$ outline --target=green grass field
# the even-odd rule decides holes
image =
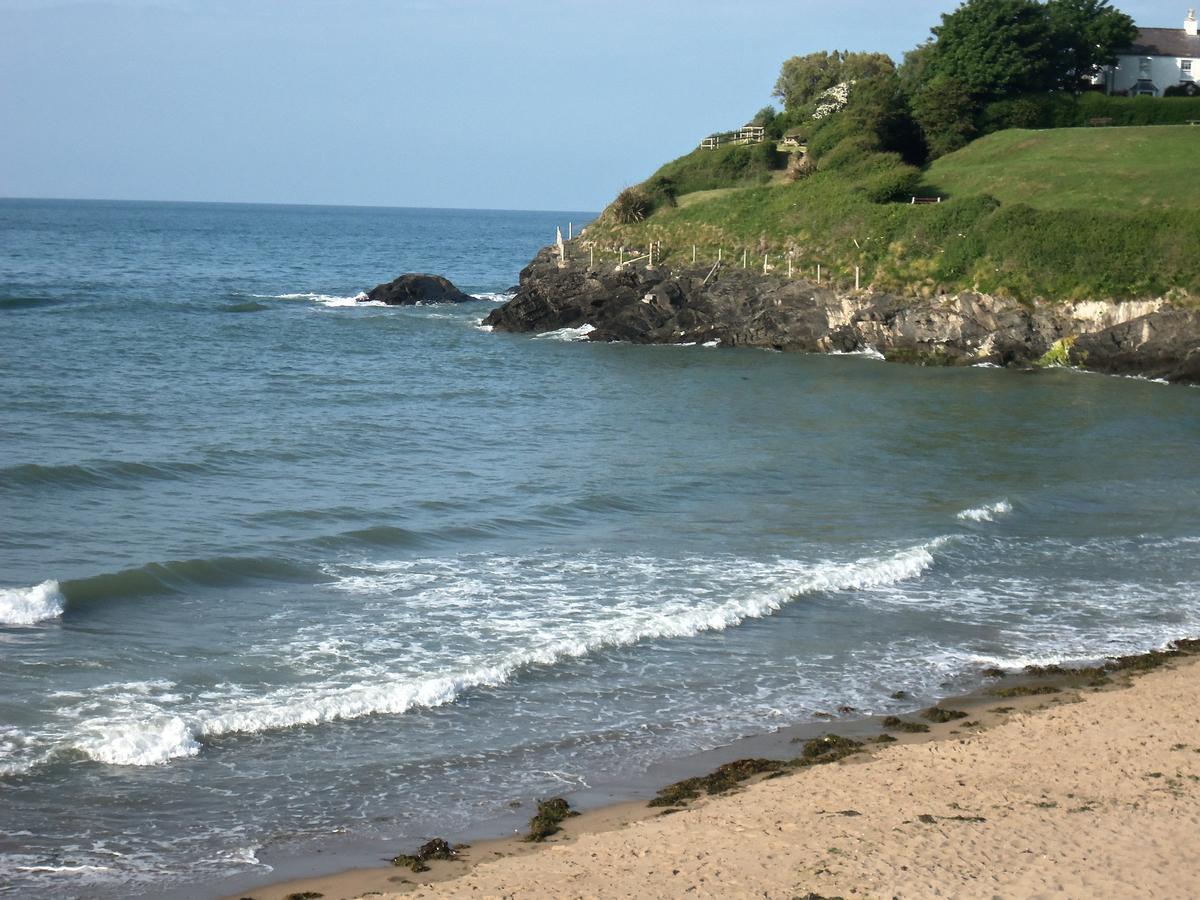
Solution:
[[[923,294],[974,289],[1033,301],[1200,295],[1200,126],[1151,126],[997,132],[937,161],[922,175],[921,195],[945,195],[945,203],[925,206],[873,201],[871,187],[899,171],[899,162],[888,156],[831,152],[821,159],[816,173],[792,185],[759,174],[756,187],[741,169],[732,184],[715,181],[721,158],[691,154],[659,171],[690,175],[678,180],[704,187],[680,193],[675,206],[662,205],[642,223],[621,225],[604,215],[587,230],[602,254],[659,241],[664,263],[689,262],[695,244],[698,261],[711,263],[720,248],[724,259],[740,261],[745,251],[753,268],[761,270],[765,253],[777,273],[786,270],[789,254],[797,277],[811,274],[817,264],[840,285],[852,284],[855,266],[862,268],[864,281],[880,289]]]
[[[1039,209],[1107,209],[1200,208],[1200,126],[1169,126],[1076,128],[1035,131],[1016,129],[988,135],[959,151],[934,162],[926,174],[927,192],[955,197],[987,193],[1005,203],[1024,203]]]

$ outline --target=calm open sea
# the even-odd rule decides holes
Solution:
[[[902,687],[920,702],[976,681],[978,668],[1142,650],[1200,628],[1200,390],[1078,373],[913,369],[860,357],[818,357],[696,347],[643,347],[485,333],[477,324],[555,227],[586,214],[0,200],[0,895],[212,895],[214,878],[269,874],[272,862],[339,840],[391,842],[397,851],[435,833],[453,838],[531,798],[637,774],[653,763],[847,704],[872,713],[906,708],[888,695]],[[354,305],[355,294],[405,271],[436,271],[486,299],[459,307],[383,308]]]

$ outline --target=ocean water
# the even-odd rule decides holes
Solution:
[[[713,348],[588,345],[577,329],[537,337],[488,333],[478,326],[528,258],[578,214],[0,200],[0,896],[211,896],[223,877],[270,877],[272,860],[308,854],[334,839],[395,842],[462,834],[532,798],[634,776],[658,762],[849,704],[871,714],[907,708],[889,694],[902,687],[919,703],[977,682],[980,666],[1083,659],[1147,649],[1200,629],[1200,390],[1081,373],[911,369],[857,356],[821,357]],[[407,270],[440,272],[483,300],[458,307],[378,308],[353,303],[358,292]]]

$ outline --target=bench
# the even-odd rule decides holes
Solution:
[[[1110,117],[1096,117],[1088,120],[1089,126],[1098,127],[1111,126],[1114,120]]]
[[[912,196],[910,204],[911,205],[937,204],[942,202],[942,197],[922,197]]]

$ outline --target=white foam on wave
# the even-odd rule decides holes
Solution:
[[[827,355],[836,356],[844,356],[859,357],[879,361],[884,361],[885,357],[883,353],[869,346],[862,349],[853,351],[829,351]]]
[[[470,295],[476,299],[489,302],[500,303],[505,303],[517,296],[512,292],[482,292]]]
[[[146,766],[158,764],[170,759],[194,756],[200,752],[200,745],[190,725],[178,716],[156,716],[151,718],[117,723],[102,721],[91,724],[92,732],[78,738],[73,747],[95,761],[112,765]],[[83,728],[88,729],[90,723],[84,723]]]
[[[998,516],[1006,515],[1012,512],[1012,505],[1005,499],[992,504],[966,509],[958,513],[956,518],[966,521],[981,522],[991,522]]]
[[[766,590],[697,589],[691,597],[676,588],[652,584],[667,564],[671,576],[681,564],[701,578],[709,566],[701,559],[672,565],[659,560],[635,559],[542,563],[530,573],[530,560],[493,560],[492,577],[514,568],[527,573],[525,589],[543,597],[558,597],[563,578],[593,578],[618,565],[631,588],[609,604],[593,602],[590,580],[546,619],[540,607],[520,604],[525,616],[496,613],[483,624],[508,639],[490,649],[463,650],[457,659],[468,664],[437,672],[391,671],[378,663],[327,674],[321,681],[257,694],[228,685],[216,706],[169,714],[163,703],[150,705],[138,696],[117,720],[85,722],[71,741],[72,748],[99,762],[118,765],[154,765],[197,754],[204,740],[239,733],[253,733],[379,715],[390,715],[452,703],[468,689],[501,686],[531,667],[549,666],[611,648],[628,647],[647,640],[687,638],[708,631],[726,630],[752,618],[767,617],[798,597],[819,592],[868,590],[919,576],[934,564],[933,552],[949,538],[939,538],[923,544],[849,562],[779,562]],[[438,609],[477,603],[489,584],[502,593],[509,589],[500,579],[482,582],[478,574],[463,575],[455,568],[439,568],[439,577],[412,570],[418,561],[358,570],[369,574],[345,575],[338,586],[351,593],[388,596],[393,589]],[[740,561],[715,574],[728,580],[755,581],[769,573],[758,564]]]
[[[715,339],[715,340],[704,342],[701,346],[705,348],[715,348],[719,346],[721,342],[720,339]]]
[[[367,299],[368,294],[361,292],[352,296],[338,296],[309,292],[264,296],[259,299],[300,300],[305,300],[318,303],[324,306],[332,308],[353,307],[385,307],[389,305],[381,301],[371,301]]]
[[[0,625],[30,625],[61,616],[65,605],[65,599],[56,580],[47,580],[36,586],[28,588],[0,588]]]
[[[573,342],[587,340],[589,335],[597,329],[589,323],[576,327],[568,327],[542,333],[536,335],[535,339],[551,340]]]

